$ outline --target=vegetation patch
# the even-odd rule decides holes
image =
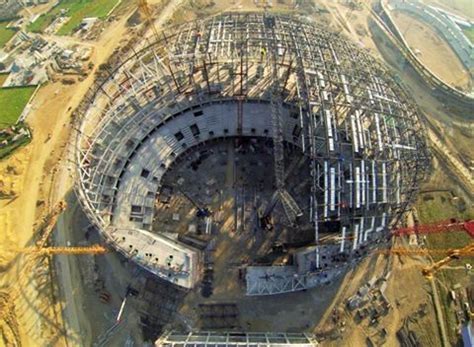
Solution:
[[[421,224],[432,223],[454,219],[461,221],[464,220],[474,219],[474,213],[463,199],[455,196],[450,191],[434,191],[421,194],[416,205]],[[458,249],[468,245],[471,241],[470,236],[462,228],[457,232],[450,232],[434,233],[426,236],[426,241],[429,249]],[[461,267],[466,262],[465,258],[451,262]],[[439,260],[446,256],[441,254],[435,254],[432,259]]]
[[[36,86],[29,86],[25,87],[14,87],[0,88],[0,129],[7,127],[16,123],[23,110],[30,99],[36,88]]]
[[[0,130],[0,160],[6,158],[12,154],[15,150],[31,142],[31,132],[28,128],[25,123],[21,123],[6,129]]]
[[[416,206],[421,223],[431,223],[439,221],[446,220],[453,218],[460,219],[474,219],[474,212],[469,208],[469,204],[465,202],[462,198],[454,195],[447,190],[444,191],[435,191],[422,193],[419,197]]]
[[[474,44],[474,26],[469,27],[471,28],[463,28],[462,30],[463,32],[470,41]]]
[[[28,30],[34,32],[41,32],[49,26],[62,12],[66,12],[65,16],[69,18],[60,28],[57,33],[59,35],[69,35],[78,27],[84,18],[95,17],[101,19],[105,19],[112,8],[116,5],[119,0],[62,0],[47,13],[42,15],[33,23],[28,26]]]
[[[4,48],[2,47],[15,35],[16,31],[15,29],[7,28],[7,26],[9,22],[3,21],[5,22],[0,22],[0,48]]]

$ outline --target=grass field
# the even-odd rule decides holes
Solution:
[[[9,22],[0,22],[0,48],[1,48],[13,37],[16,32],[14,29],[7,29],[6,27],[8,23]]]
[[[47,13],[42,15],[33,23],[28,26],[28,30],[34,32],[41,32],[51,24],[57,16],[63,9],[68,11],[67,16],[71,18],[61,27],[57,33],[59,35],[70,35],[76,27],[81,23],[84,18],[95,17],[102,19],[106,18],[109,11],[114,7],[118,0],[61,0],[59,4]]]
[[[463,29],[464,34],[466,35],[471,42],[472,43],[474,44],[474,26],[472,26],[468,29]]]
[[[14,124],[18,119],[31,96],[35,90],[37,86],[29,86],[27,87],[0,88],[0,128],[2,128]]]
[[[422,194],[419,198],[416,206],[421,223],[432,223],[447,220],[454,218],[460,220],[474,219],[474,211],[470,210],[468,204],[465,205],[460,199],[453,199],[453,196],[448,192],[434,192],[432,193]],[[464,231],[460,230],[459,232],[439,233],[432,234],[427,237],[429,248],[438,249],[446,249],[450,248],[454,249],[461,248],[470,243],[471,239],[469,235]],[[462,265],[464,260],[457,260],[452,263],[454,265]],[[438,260],[444,257],[443,255],[434,255],[433,258]]]

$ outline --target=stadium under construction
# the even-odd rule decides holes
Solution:
[[[96,90],[80,120],[76,160],[78,173],[76,191],[85,212],[108,245],[161,279],[188,291],[199,290],[206,299],[232,283],[243,296],[261,296],[300,291],[333,282],[367,254],[386,242],[389,230],[412,204],[420,183],[426,176],[430,161],[423,129],[415,105],[383,65],[343,37],[325,30],[316,24],[295,17],[262,13],[227,13],[154,33],[153,40],[114,68]],[[255,336],[268,344],[275,343],[312,345],[312,338],[305,335],[291,336]],[[182,340],[170,340],[189,345],[187,334]],[[207,335],[206,340],[201,345],[212,342]]]

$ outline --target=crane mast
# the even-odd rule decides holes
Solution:
[[[275,31],[275,17],[266,14],[264,18],[265,26],[267,32],[268,42],[268,55],[270,59],[270,63],[272,83],[270,97],[270,106],[272,126],[273,147],[274,155],[274,169],[276,188],[275,192],[263,215],[264,218],[269,216],[278,200],[282,204],[285,214],[292,225],[303,213],[294,199],[285,188],[284,140],[283,127],[283,121],[281,111],[282,100],[281,95],[280,78],[278,72],[277,58],[278,56],[277,37]]]

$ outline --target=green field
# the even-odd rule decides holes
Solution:
[[[13,37],[16,32],[14,29],[7,29],[6,27],[8,23],[9,22],[0,22],[0,48],[1,48]]]
[[[59,35],[70,35],[76,27],[81,23],[84,18],[95,17],[102,19],[106,18],[109,11],[114,7],[118,0],[61,0],[60,3],[47,13],[42,15],[33,23],[28,26],[28,30],[34,32],[41,32],[51,24],[63,9],[68,11],[67,16],[71,18],[61,27],[57,33]]]
[[[463,29],[464,34],[467,36],[470,41],[474,44],[474,26],[472,26],[468,29]]]
[[[36,86],[30,86],[26,87],[0,88],[0,128],[15,124],[36,88]]]

